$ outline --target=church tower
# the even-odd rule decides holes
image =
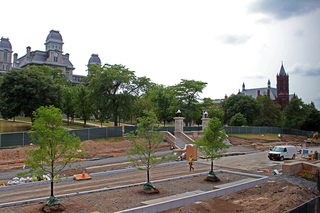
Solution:
[[[12,58],[12,47],[10,42],[8,38],[6,38],[2,37],[0,41],[0,73],[4,73],[10,70],[11,70],[12,63],[11,65]]]
[[[289,105],[289,77],[286,73],[284,67],[282,62],[279,74],[277,74],[277,97],[276,102],[281,105],[281,110],[284,110],[285,107]]]

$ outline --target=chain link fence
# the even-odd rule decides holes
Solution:
[[[116,127],[101,127],[84,129],[72,130],[69,131],[73,133],[80,138],[81,141],[95,139],[113,137],[121,137],[125,134],[136,130],[138,126],[126,126],[122,127],[118,126]],[[250,127],[228,126],[224,126],[223,128],[227,134],[284,134],[302,136],[306,136],[312,132],[308,131],[287,129],[274,127]],[[22,145],[26,145],[30,144],[31,140],[27,132],[20,132],[18,133],[6,133],[0,134],[0,148],[3,147]],[[175,126],[170,126],[168,127],[161,127],[156,130],[158,131],[167,131],[174,135]],[[184,127],[182,130],[186,132],[191,131],[201,131],[203,127]]]
[[[71,130],[68,132],[73,133],[77,136],[78,137],[79,137],[81,141],[86,140],[114,137],[122,137],[123,135],[123,130],[121,126],[117,127],[105,127],[91,128],[85,129]],[[18,133],[6,133],[0,134],[0,148],[3,147],[15,146],[22,145],[29,145],[31,142],[31,138],[30,138],[28,133],[26,132],[20,132]]]

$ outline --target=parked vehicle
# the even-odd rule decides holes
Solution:
[[[283,161],[285,159],[295,159],[295,158],[297,155],[297,150],[295,146],[284,145],[282,146],[276,146],[271,149],[268,154],[268,158],[271,160],[279,160]]]

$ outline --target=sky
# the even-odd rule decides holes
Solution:
[[[25,55],[27,46],[31,46],[31,51],[38,50],[45,50],[44,42],[51,29],[60,31],[64,42],[63,53],[70,53],[70,60],[75,68],[74,74],[87,75],[86,66],[92,54],[98,54],[103,64],[122,64],[131,70],[139,77],[146,76],[153,82],[169,86],[177,84],[183,79],[201,81],[208,83],[201,96],[202,98],[221,99],[232,94],[237,94],[244,82],[246,89],[266,87],[269,79],[272,87],[276,88],[276,75],[279,73],[282,61],[286,72],[289,76],[289,94],[294,93],[306,103],[313,101],[319,110],[320,108],[320,0],[225,0],[221,1],[205,0],[194,1],[186,0],[163,0],[159,1],[141,0],[96,0],[90,1],[76,0],[34,1],[16,0],[1,2],[1,18],[0,37],[8,37],[12,45],[13,52],[18,53],[18,57]]]

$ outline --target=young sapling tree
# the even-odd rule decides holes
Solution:
[[[211,178],[212,179],[217,178],[214,172],[213,171],[213,161],[222,157],[228,147],[230,147],[223,141],[226,139],[226,135],[225,131],[221,128],[221,123],[218,118],[211,118],[208,124],[208,127],[204,129],[204,136],[194,142],[207,159],[207,160],[211,159],[211,169],[208,175],[209,179]]]
[[[160,146],[161,141],[162,143],[163,132],[155,131],[156,126],[155,126],[158,121],[156,116],[154,112],[150,111],[144,111],[144,115],[136,120],[138,121],[138,129],[134,132],[130,133],[126,135],[126,139],[132,141],[132,146],[128,153],[132,155],[128,157],[135,167],[142,170],[143,165],[146,169],[147,173],[147,182],[142,189],[147,190],[154,190],[155,188],[150,181],[150,169],[156,165],[168,160],[176,158],[173,153],[169,156],[163,156],[160,158],[156,156],[156,151]]]
[[[31,138],[33,143],[37,148],[28,151],[28,157],[25,162],[26,166],[30,168],[30,169],[27,173],[38,175],[49,174],[51,179],[51,192],[49,200],[47,203],[50,206],[61,203],[58,199],[54,197],[53,189],[54,179],[59,176],[59,174],[63,169],[72,164],[74,158],[78,158],[86,154],[83,152],[78,152],[80,147],[81,140],[73,134],[70,134],[62,125],[62,115],[61,110],[52,106],[46,107],[42,106],[34,112],[34,122],[30,131],[28,132]]]

